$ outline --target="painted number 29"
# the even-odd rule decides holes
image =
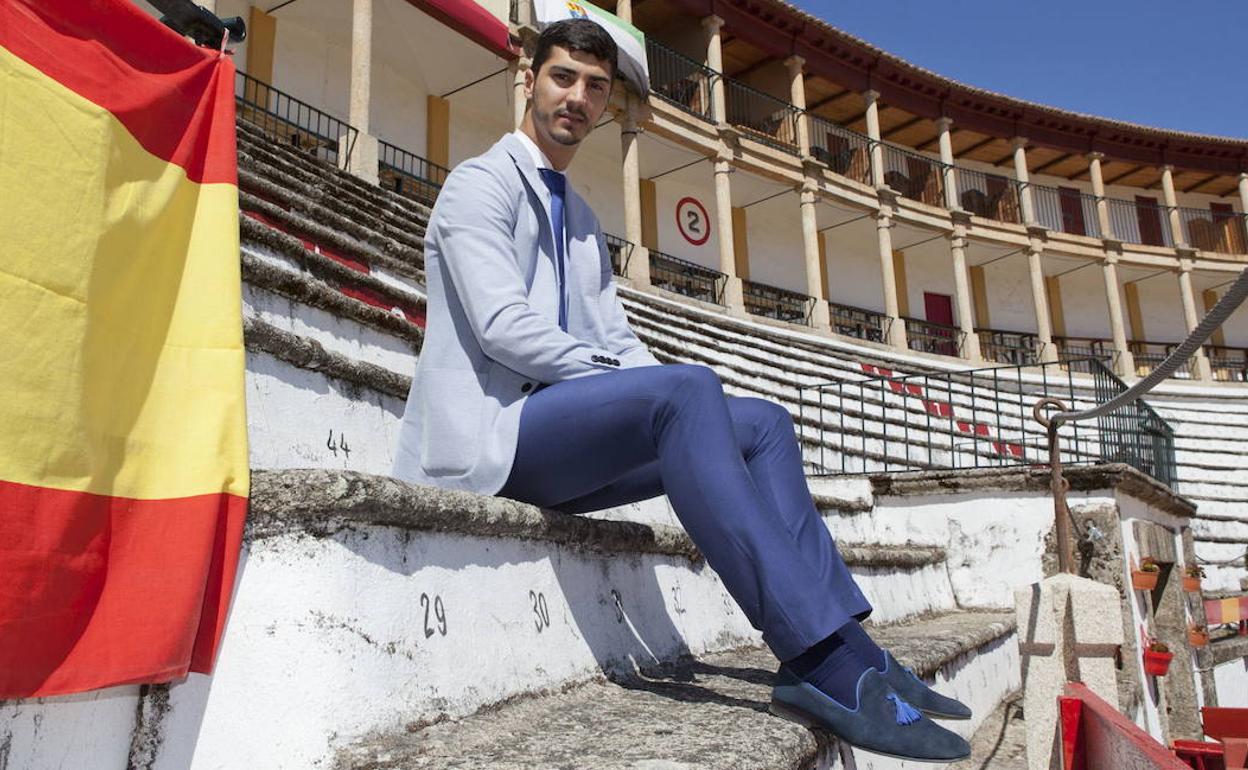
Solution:
[[[429,638],[435,634],[435,627],[430,625],[430,609],[432,608],[435,620],[436,632],[443,636],[447,636],[447,621],[444,607],[441,597],[436,594],[431,602],[429,595],[422,592],[420,600],[424,610],[424,629],[425,637]]]

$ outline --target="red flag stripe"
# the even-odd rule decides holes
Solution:
[[[75,0],[6,0],[0,3],[0,46],[67,88],[113,114],[149,153],[185,169],[189,179],[196,182],[237,184],[232,84],[213,88],[213,79],[234,70],[216,67],[218,52],[198,48],[147,14],[110,14],[110,4]],[[204,106],[186,96],[200,94],[216,95],[214,104]],[[222,122],[231,124],[227,130],[219,129]],[[116,87],[124,80],[126,88]]]

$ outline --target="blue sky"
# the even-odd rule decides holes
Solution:
[[[997,0],[789,0],[807,12],[911,62],[964,83],[1061,108],[1165,128],[1248,139],[1248,92],[1244,52],[1248,45],[1248,2],[1241,0],[1166,2],[1159,0],[1048,0],[1042,3]]]

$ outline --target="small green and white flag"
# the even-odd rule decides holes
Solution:
[[[555,22],[576,18],[590,19],[605,29],[615,41],[619,49],[618,64],[619,73],[644,100],[649,95],[649,77],[644,34],[635,27],[607,11],[587,3],[583,4],[574,0],[533,0],[537,26],[541,29]]]

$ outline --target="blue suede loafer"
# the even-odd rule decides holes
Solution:
[[[959,701],[937,693],[911,671],[900,664],[891,652],[885,651],[888,666],[882,673],[887,684],[900,696],[929,717],[947,719],[969,719],[972,715],[971,709]]]
[[[924,762],[950,762],[970,756],[970,745],[959,736],[938,725],[913,708],[890,688],[879,671],[871,668],[862,674],[857,685],[858,707],[852,711],[782,667],[777,675],[769,708],[772,713],[811,728],[827,730],[854,747],[896,758]]]

